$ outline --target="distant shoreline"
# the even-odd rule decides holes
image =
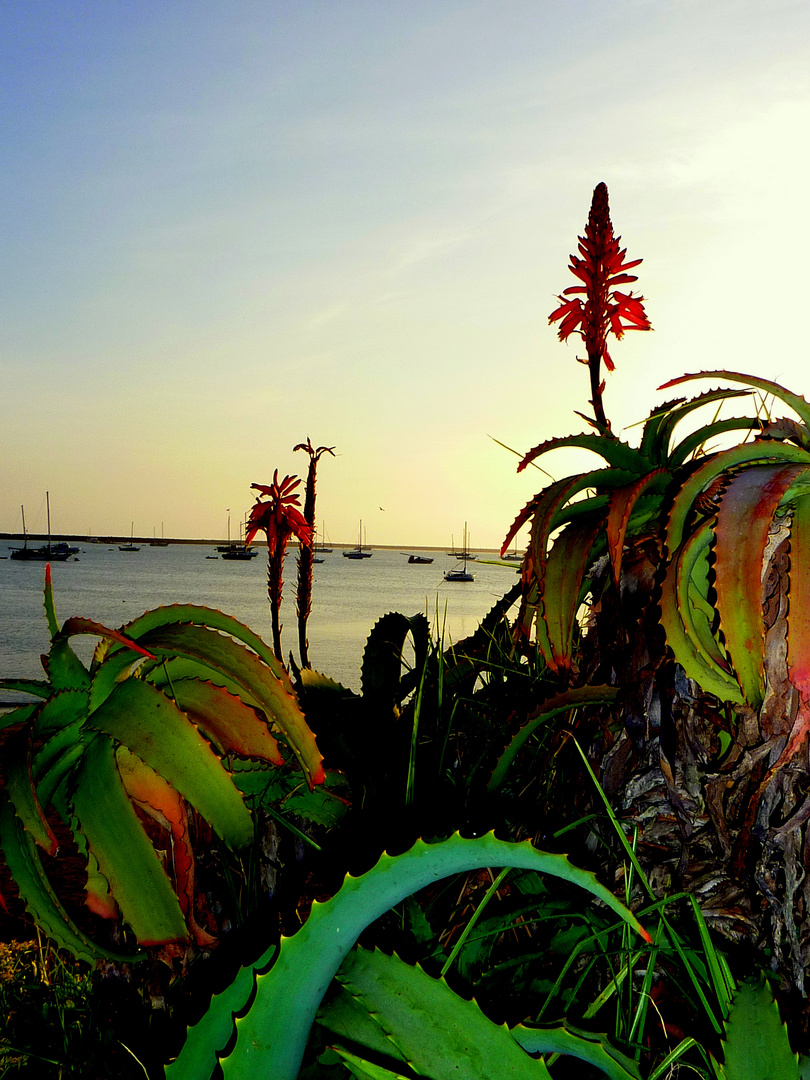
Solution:
[[[103,536],[90,538],[85,535],[63,534],[52,533],[51,542],[67,541],[73,543],[112,545],[134,543],[145,546],[154,543],[155,537]],[[446,546],[415,546],[403,544],[399,545],[394,544],[388,545],[366,545],[372,550],[395,550],[407,554],[413,551],[447,552]],[[162,538],[167,545],[189,545],[210,546],[223,545],[229,541],[222,538],[200,539],[188,539]],[[23,542],[26,538],[21,534],[0,532],[0,542]],[[35,533],[27,533],[28,542],[45,543],[48,539],[47,534]],[[330,541],[330,546],[338,550],[350,550],[356,547],[356,542],[343,544]],[[498,552],[497,548],[475,547],[473,552],[490,553]],[[266,547],[266,542],[254,540],[250,546]],[[296,549],[298,545],[290,544],[291,549]]]

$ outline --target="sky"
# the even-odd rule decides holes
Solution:
[[[574,338],[562,345],[547,320],[561,290],[575,283],[566,265],[585,224],[595,184],[608,184],[614,226],[632,258],[643,258],[637,285],[655,330],[616,342],[604,402],[615,431],[634,443],[641,419],[670,396],[656,387],[683,372],[726,368],[773,378],[810,397],[807,323],[810,235],[807,188],[810,121],[810,5],[801,0],[239,0],[4,0],[0,16],[0,531],[20,531],[22,504],[30,531],[43,531],[47,489],[54,533],[220,538],[251,507],[251,483],[307,471],[298,442],[335,447],[319,468],[317,515],[332,542],[356,542],[361,517],[369,544],[446,546],[468,523],[471,547],[498,547],[515,515],[548,478],[533,469],[516,475],[517,456],[547,438],[584,431],[590,389]],[[555,478],[590,465],[559,450],[542,463]]]

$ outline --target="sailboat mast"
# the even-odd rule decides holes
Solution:
[[[50,549],[51,543],[51,527],[50,520],[49,497],[49,493],[50,492],[46,491],[46,505],[47,527],[47,532],[48,536],[47,543],[48,549]]]

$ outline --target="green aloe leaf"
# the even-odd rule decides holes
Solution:
[[[563,1021],[561,1024],[537,1026],[520,1025],[511,1029],[511,1036],[529,1053],[553,1053],[571,1056],[591,1064],[612,1080],[641,1080],[637,1063],[612,1046],[606,1034],[589,1032]]]
[[[704,691],[716,695],[720,700],[741,704],[746,700],[734,675],[712,659],[704,639],[705,635],[696,625],[699,620],[708,621],[705,612],[691,603],[689,591],[690,579],[688,572],[690,558],[701,554],[701,546],[709,541],[709,526],[707,522],[701,531],[697,532],[670,557],[661,587],[660,608],[660,621],[675,659],[683,668],[688,677],[693,678]]]
[[[725,370],[716,370],[686,374],[674,379],[662,385],[659,389],[665,389],[699,379],[720,378],[728,381],[744,383],[772,395],[786,404],[800,417],[804,424],[810,425],[810,405],[804,398],[789,391],[779,384],[763,378]]]
[[[564,447],[577,447],[590,450],[603,458],[612,468],[625,470],[635,473],[647,472],[654,467],[653,461],[641,450],[632,447],[613,436],[605,436],[586,433],[548,440],[535,447],[524,456],[518,469],[520,472],[545,453]]]
[[[810,469],[809,465],[774,465],[752,466],[737,473],[730,478],[720,499],[715,526],[715,584],[720,622],[728,652],[746,700],[751,707],[757,708],[762,704],[765,688],[764,663],[765,642],[761,595],[762,563],[773,516],[791,482]]]
[[[196,679],[172,679],[167,688],[179,709],[190,714],[193,721],[222,753],[235,753],[241,756],[256,758],[278,765],[283,765],[284,761],[265,721],[259,718],[255,709],[245,704],[240,697],[208,681]]]
[[[421,671],[429,648],[429,625],[425,616],[421,614],[409,617],[397,612],[388,612],[376,622],[369,635],[364,651],[361,672],[361,685],[363,697],[372,708],[389,709],[402,699],[403,693],[401,689],[404,644],[410,634],[415,649],[414,670]]]
[[[525,743],[538,727],[546,723],[558,714],[586,704],[605,704],[614,702],[619,692],[616,687],[589,685],[568,690],[547,699],[527,718],[501,755],[487,785],[487,790],[490,794],[500,788],[510,767]]]
[[[650,940],[634,916],[592,874],[572,866],[565,856],[539,851],[527,842],[516,844],[498,840],[491,834],[468,841],[456,834],[449,839],[432,845],[419,841],[407,852],[396,857],[384,854],[372,870],[358,878],[347,878],[338,894],[324,904],[314,903],[308,920],[293,938],[283,938],[274,964],[266,974],[257,976],[255,1001],[246,1015],[236,1020],[237,1039],[234,1049],[222,1062],[224,1077],[247,1080],[259,1071],[275,1080],[295,1080],[313,1019],[327,986],[364,927],[406,896],[432,882],[455,873],[488,866],[515,866],[549,873],[580,886],[619,915],[631,927]],[[172,1079],[193,1077],[183,1066],[185,1047],[172,1069]],[[222,1047],[210,1046],[211,1066]],[[193,1046],[196,1029],[192,1029],[188,1037]],[[268,963],[268,954],[259,963]]]
[[[7,739],[3,747],[4,778],[8,795],[12,802],[17,816],[39,846],[51,855],[55,855],[58,845],[56,837],[48,823],[38,796],[31,764],[31,731],[29,727],[18,732]]]
[[[117,962],[131,962],[142,958],[141,954],[118,953],[103,948],[92,941],[77,927],[60,902],[46,875],[33,837],[24,828],[5,793],[0,791],[0,843],[5,861],[27,910],[46,935],[60,948],[66,949],[78,957],[92,963],[101,958]]]
[[[142,946],[187,940],[187,930],[178,900],[160,861],[140,823],[124,788],[115,763],[113,743],[106,735],[98,735],[86,745],[81,765],[76,771],[71,802],[76,818],[102,874],[106,879],[126,921]]]
[[[436,1080],[498,1080],[505,1076],[519,1080],[551,1080],[544,1062],[534,1059],[521,1048],[505,1027],[498,1026],[485,1016],[475,1001],[466,1001],[451,990],[443,979],[433,979],[419,967],[412,967],[397,957],[357,948],[348,954],[336,976],[337,980],[358,1007],[355,1017],[347,1010],[334,1012],[328,1006],[319,1018],[320,1023],[335,1035],[408,1066],[418,1075]]]
[[[149,631],[137,639],[159,657],[187,656],[206,666],[213,681],[219,672],[231,679],[249,696],[249,701],[268,713],[271,720],[295,753],[311,784],[320,783],[323,779],[322,755],[318,751],[314,736],[306,723],[288,678],[279,678],[274,670],[258,656],[236,641],[202,625],[183,624],[179,625],[164,625]]]
[[[51,696],[53,689],[50,683],[42,680],[5,678],[0,680],[0,690],[10,690],[23,692],[39,698],[46,699]]]
[[[211,746],[173,701],[156,688],[138,679],[128,679],[117,687],[100,707],[91,714],[87,722],[90,727],[111,737],[127,747],[162,776],[209,821],[217,834],[230,846],[236,848],[245,846],[253,840],[252,818],[241,797]]]
[[[363,1059],[342,1047],[332,1047],[331,1050],[340,1057],[352,1075],[358,1080],[409,1080],[404,1075],[387,1069],[380,1065]]]
[[[723,1042],[724,1060],[721,1074],[727,1080],[799,1080],[799,1057],[791,1051],[786,1029],[779,1016],[778,1008],[769,987],[761,976],[756,982],[743,983],[733,996]]]
[[[680,421],[697,409],[705,405],[737,397],[750,396],[751,390],[715,389],[688,400],[680,399],[664,405],[653,413],[645,426],[641,449],[654,459],[656,463],[672,469],[681,454],[680,450],[670,451],[670,444],[675,428]],[[699,437],[696,445],[700,445],[708,436],[708,426],[698,430]],[[749,418],[745,418],[742,426],[747,426],[752,422]],[[734,418],[735,426],[739,425],[739,418]]]

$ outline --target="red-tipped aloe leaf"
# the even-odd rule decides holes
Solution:
[[[255,704],[265,712],[295,753],[311,784],[323,782],[322,757],[293,692],[287,689],[290,679],[280,680],[263,660],[237,642],[203,626],[182,624],[162,627],[145,634],[142,642],[160,657],[188,656],[209,667],[213,682],[218,671],[233,680],[247,693]]]
[[[618,584],[621,574],[621,567],[624,543],[630,518],[638,500],[643,493],[651,488],[661,489],[669,478],[669,474],[664,469],[656,469],[630,485],[619,489],[611,497],[606,527],[608,548],[615,582]]]
[[[794,503],[790,539],[790,591],[788,617],[788,672],[791,683],[796,687],[799,697],[799,712],[787,746],[782,756],[789,759],[798,748],[810,729],[810,497],[804,497]]]
[[[153,655],[125,635],[119,630],[114,630],[92,620],[81,617],[73,617],[66,620],[55,640],[60,641],[73,636],[84,635],[97,636],[118,643],[142,656],[153,659]]]
[[[755,709],[761,705],[764,695],[764,657],[765,643],[761,596],[763,559],[773,516],[791,482],[800,474],[810,469],[809,465],[766,465],[749,467],[731,477],[721,497],[715,528],[715,586],[720,622],[729,656],[748,704]]]
[[[542,617],[546,625],[552,653],[550,667],[557,672],[571,670],[574,627],[581,599],[582,584],[586,573],[595,560],[594,543],[603,525],[601,521],[567,526],[555,541],[546,563],[546,570],[542,593]]]
[[[106,879],[126,921],[141,945],[154,945],[187,940],[187,931],[180,905],[160,861],[140,823],[125,790],[115,762],[113,742],[101,734],[89,742],[76,777],[72,803],[78,825],[98,863],[99,870]]]
[[[120,685],[88,719],[87,725],[110,736],[129,748],[161,775],[194,806],[228,845],[237,848],[249,844],[253,837],[252,818],[241,797],[214,751],[187,716],[159,690],[138,679],[129,679]]]

